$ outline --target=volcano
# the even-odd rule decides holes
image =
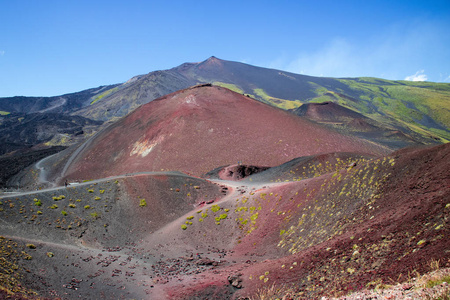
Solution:
[[[72,180],[93,179],[122,174],[146,171],[181,171],[198,176],[223,165],[242,163],[258,166],[274,166],[300,156],[339,151],[380,155],[388,152],[384,147],[352,137],[345,136],[290,113],[263,103],[221,87],[213,86],[207,84],[180,91],[163,97],[142,106],[91,139],[72,155],[66,164],[64,176]]]

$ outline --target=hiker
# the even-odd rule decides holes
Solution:
[[[69,184],[67,179],[66,179],[64,184],[66,188],[67,188]]]

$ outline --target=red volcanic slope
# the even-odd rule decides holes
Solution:
[[[196,175],[203,174],[219,166],[233,164],[240,161],[246,164],[273,166],[300,156],[339,151],[348,151],[379,155],[387,151],[383,148],[359,139],[341,135],[295,115],[259,102],[221,87],[203,85],[173,93],[142,106],[127,116],[93,138],[88,144],[72,161],[65,175],[72,179],[100,178],[113,175],[144,171],[178,170]]]
[[[241,233],[230,238],[224,232],[230,232],[229,228],[211,234],[206,231],[217,226],[197,222],[184,233],[192,244],[198,244],[195,235],[199,232],[218,238],[232,250],[228,260],[238,263],[211,272],[194,284],[166,287],[171,299],[209,298],[213,293],[211,287],[225,293],[230,285],[225,276],[234,275],[241,277],[243,289],[236,289],[232,299],[243,297],[252,297],[260,290],[285,287],[297,293],[295,299],[319,299],[323,296],[338,295],[365,288],[373,288],[381,283],[403,282],[415,271],[422,273],[430,271],[430,261],[441,261],[441,267],[450,267],[450,247],[448,218],[450,214],[449,204],[450,190],[449,164],[450,144],[435,147],[424,149],[408,149],[397,152],[388,157],[370,160],[358,159],[355,166],[309,179],[272,185],[220,204],[224,208],[230,205],[235,214],[228,220],[223,220],[219,226],[225,226],[229,223],[238,222]]]

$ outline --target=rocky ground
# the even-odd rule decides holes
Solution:
[[[125,299],[237,299],[254,298],[268,291],[286,289],[294,299],[315,299],[343,296],[358,292],[353,297],[395,297],[401,293],[406,297],[420,297],[420,290],[409,286],[411,277],[437,269],[431,263],[439,260],[442,271],[450,267],[450,248],[448,219],[450,214],[449,165],[450,146],[443,145],[432,148],[403,150],[384,157],[370,157],[348,154],[311,157],[292,161],[273,170],[267,169],[240,179],[231,175],[234,180],[212,179],[207,180],[176,172],[129,174],[33,192],[4,196],[0,200],[0,242],[1,292],[14,297]],[[385,294],[380,288],[394,285],[390,294]],[[444,283],[438,283],[433,289],[447,288]]]

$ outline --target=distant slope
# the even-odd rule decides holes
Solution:
[[[298,108],[291,110],[293,113],[332,128],[344,134],[348,134],[352,135],[391,147],[393,149],[397,149],[416,144],[420,144],[422,139],[415,139],[412,137],[417,135],[414,132],[405,128],[397,127],[392,127],[385,123],[381,123],[348,108],[342,106],[334,102],[322,102],[320,103],[307,103]]]
[[[90,118],[105,120],[123,116],[140,105],[151,101],[166,94],[200,83],[211,83],[225,87],[242,94],[246,94],[260,101],[285,109],[294,109],[305,103],[313,103],[331,101],[352,109],[378,122],[388,128],[396,128],[422,143],[436,143],[450,140],[450,84],[421,82],[394,81],[371,78],[352,78],[344,79],[317,77],[296,74],[279,70],[263,68],[237,62],[222,60],[212,56],[205,61],[197,63],[186,63],[169,70],[152,72],[138,77],[119,91],[107,95],[93,105],[85,107],[77,113]]]
[[[142,106],[91,139],[83,150],[70,160],[65,176],[77,179],[90,179],[132,172],[147,171],[176,170],[201,175],[219,166],[241,161],[248,164],[274,166],[299,156],[338,151],[353,151],[370,154],[388,153],[386,148],[355,138],[342,135],[290,113],[220,87],[210,86],[200,86],[173,93]]]
[[[403,131],[412,132],[415,138],[427,143],[432,143],[434,139],[450,140],[450,83],[440,83],[395,81],[372,78],[354,78],[342,79],[306,76],[277,70],[257,67],[241,63],[222,60],[212,57],[205,61],[195,64],[186,64],[174,69],[188,77],[197,78],[202,82],[212,82],[216,84],[222,84],[227,87],[233,86],[236,90],[249,95],[258,100],[286,109],[296,108],[304,103],[333,101],[350,108],[389,127],[399,128]]]
[[[199,81],[185,77],[178,73],[171,70],[157,71],[134,78],[125,84],[118,90],[105,96],[89,106],[88,105],[75,113],[79,115],[98,120],[107,120],[118,117],[124,116],[138,107],[164,95],[192,86],[198,83]]]
[[[30,114],[18,113],[13,113],[1,118],[0,121],[0,155],[13,151],[30,148],[36,145],[48,142],[49,146],[53,145],[52,139],[59,139],[57,145],[68,145],[73,140],[81,139],[87,133],[89,133],[89,128],[95,128],[103,123],[100,121],[95,121],[79,116],[73,116],[55,113],[34,113]]]
[[[21,96],[0,98],[0,111],[7,113],[36,113],[40,112],[59,113],[70,113],[87,105],[100,94],[104,93],[104,92],[115,88],[120,85],[114,85],[102,86],[64,95],[49,97],[27,97]]]

